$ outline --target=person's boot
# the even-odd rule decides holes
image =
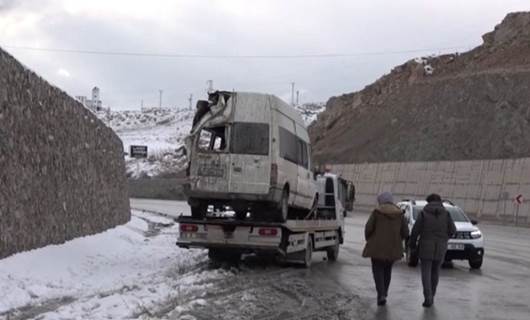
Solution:
[[[386,297],[384,296],[378,296],[377,301],[377,305],[380,306],[384,306],[386,303]]]
[[[432,297],[430,298],[425,298],[424,302],[423,302],[422,306],[428,308],[432,306],[433,304],[433,299]]]

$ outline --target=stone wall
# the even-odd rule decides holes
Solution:
[[[79,103],[62,91],[51,85],[34,73],[26,69],[11,56],[0,49],[0,258],[21,251],[64,242],[76,237],[97,233],[114,226],[127,222],[130,218],[130,211],[122,143],[116,134]]]
[[[516,215],[519,224],[530,224],[530,158],[515,159],[462,161],[417,162],[360,164],[334,165],[333,171],[355,182],[357,193],[355,211],[369,211],[374,207],[377,194],[383,191],[391,191],[396,196],[396,201],[402,199],[425,199],[426,195],[434,192],[462,207],[467,213],[480,219],[491,220],[508,223],[515,223]],[[520,193],[527,199],[518,209],[513,198]]]

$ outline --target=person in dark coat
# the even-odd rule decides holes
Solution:
[[[418,256],[421,262],[421,268],[423,291],[425,300],[423,304],[424,307],[429,307],[433,304],[433,300],[436,293],[439,277],[439,271],[447,250],[447,244],[450,237],[456,233],[456,228],[450,214],[444,207],[441,198],[438,194],[432,194],[427,197],[427,204],[420,213],[413,227],[409,241],[409,245],[412,250],[418,250]]]
[[[408,237],[408,227],[403,215],[403,211],[393,203],[393,197],[391,193],[387,192],[383,192],[377,197],[378,207],[374,209],[365,226],[365,238],[367,242],[363,251],[363,257],[367,257],[371,258],[373,275],[377,293],[377,304],[381,306],[386,304],[386,300],[391,279],[391,275],[393,263],[403,257],[403,252],[402,241]]]

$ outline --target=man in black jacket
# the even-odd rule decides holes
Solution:
[[[422,306],[429,307],[432,305],[438,283],[439,275],[439,271],[447,250],[447,244],[450,237],[456,233],[456,227],[449,213],[444,207],[441,198],[438,194],[432,194],[427,197],[427,204],[419,215],[412,229],[409,243],[410,249],[415,249],[418,242],[418,256],[421,262],[421,267],[423,290],[425,300]]]

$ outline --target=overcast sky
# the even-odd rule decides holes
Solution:
[[[530,0],[289,0],[58,0],[0,0],[0,46],[15,56],[18,60],[73,96],[88,95],[93,86],[100,86],[103,103],[115,109],[139,109],[141,100],[148,106],[158,106],[159,89],[163,90],[163,105],[169,107],[187,107],[188,95],[204,98],[208,80],[212,79],[216,89],[268,92],[290,100],[290,83],[294,82],[301,95],[301,102],[326,101],[329,97],[361,89],[389,71],[394,66],[416,56],[466,50],[482,43],[481,35],[493,29],[508,12],[530,10]],[[69,53],[29,50],[15,47],[75,50],[114,53],[118,52],[181,55],[199,55],[204,57],[168,57]],[[339,57],[306,57],[323,54],[347,55]]]

